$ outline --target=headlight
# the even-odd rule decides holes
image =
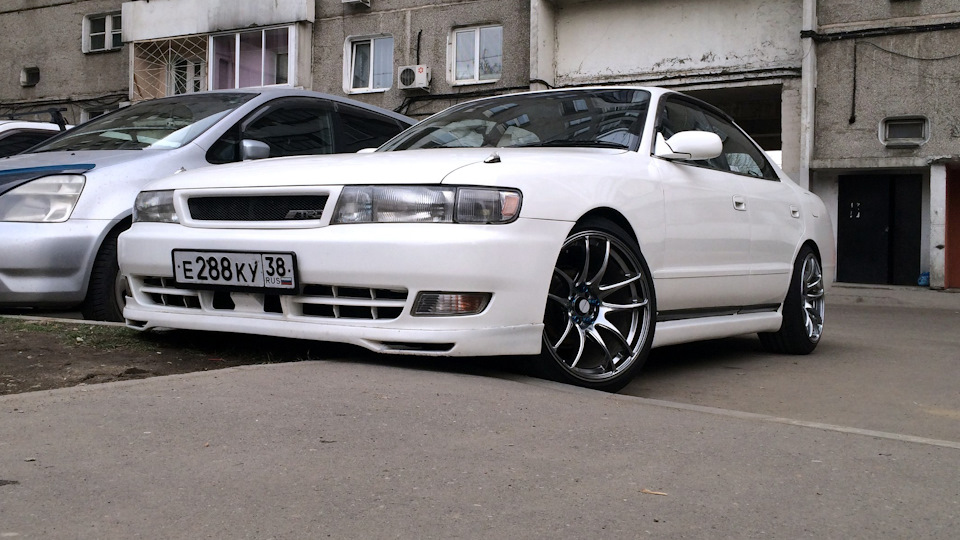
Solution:
[[[85,183],[85,177],[81,175],[54,175],[36,179],[19,186],[0,196],[0,221],[35,222],[65,222],[74,210]]]
[[[170,190],[164,191],[144,191],[139,193],[136,197],[133,214],[133,221],[136,222],[180,223],[174,207],[173,198],[174,191]]]
[[[476,187],[418,186],[347,186],[342,190],[331,223],[412,223],[418,222],[449,223],[507,223],[513,221],[519,214],[521,199],[520,191],[507,189]]]

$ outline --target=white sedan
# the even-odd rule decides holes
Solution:
[[[655,88],[605,87],[568,89],[505,95],[456,105],[403,132],[374,152],[337,156],[281,158],[186,172],[151,184],[137,197],[133,226],[119,237],[119,261],[131,293],[123,313],[128,325],[139,330],[160,327],[248,333],[350,343],[383,353],[447,356],[532,355],[545,377],[612,392],[629,383],[653,347],[757,332],[767,349],[794,354],[811,353],[823,332],[824,292],[836,266],[832,228],[827,210],[818,197],[793,183],[727,115],[707,104],[678,93]]]

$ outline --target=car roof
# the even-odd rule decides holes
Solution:
[[[169,96],[143,101],[158,101],[168,99],[181,98],[192,95],[239,94],[254,94],[260,96],[261,102],[282,97],[311,97],[364,108],[413,125],[417,120],[402,114],[376,106],[364,103],[354,99],[304,89],[285,87],[246,87],[246,88],[215,90]]]
[[[0,132],[21,129],[25,129],[43,131],[48,131],[59,132],[60,128],[57,124],[46,122],[41,122],[18,120],[0,120]]]

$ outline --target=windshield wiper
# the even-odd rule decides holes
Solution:
[[[625,145],[617,143],[600,141],[588,140],[554,139],[554,140],[523,144],[512,146],[520,148],[533,147],[575,147],[626,149]]]

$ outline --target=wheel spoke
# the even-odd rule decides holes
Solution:
[[[627,357],[632,354],[631,347],[625,336],[624,336],[620,330],[607,321],[597,323],[596,327],[604,329],[614,337],[620,347],[622,352],[626,353]],[[611,355],[611,363],[612,369],[615,369],[617,364],[616,359],[619,358],[623,359],[624,357],[620,355]]]
[[[578,331],[579,343],[578,350],[576,354],[569,367],[574,370],[578,365],[580,360],[582,359],[585,347],[585,343],[586,339],[583,329],[575,327]]]
[[[598,288],[600,292],[600,297],[604,298],[609,295],[640,280],[643,276],[640,273],[621,282],[607,285],[603,285]]]
[[[608,239],[605,243],[605,248],[602,262],[601,266],[595,275],[586,282],[587,285],[592,285],[601,281],[603,276],[606,272],[606,271],[610,257],[610,253],[611,245]]]
[[[601,305],[601,309],[602,308],[609,312],[614,312],[631,310],[638,309],[644,307],[648,305],[648,300],[642,300],[634,303],[628,304],[615,304],[604,302]]]
[[[567,320],[567,324],[565,329],[562,335],[552,347],[556,351],[567,337],[570,331],[574,327],[573,323],[568,316]]]
[[[585,251],[583,264],[583,268],[580,274],[575,277],[573,282],[573,286],[583,283],[589,271],[590,253],[590,236],[584,236],[584,249]]]
[[[615,368],[615,364],[611,352],[602,337],[597,330],[596,327],[590,327],[586,332],[586,336],[592,339],[600,349],[604,357],[602,366],[605,371],[613,371]]]
[[[822,288],[818,288],[818,289],[805,293],[806,298],[813,300],[818,300],[824,296],[824,292]]]
[[[568,286],[568,291],[572,291],[574,288],[574,281],[565,273],[558,268],[555,267],[553,272],[555,276],[559,276]]]

